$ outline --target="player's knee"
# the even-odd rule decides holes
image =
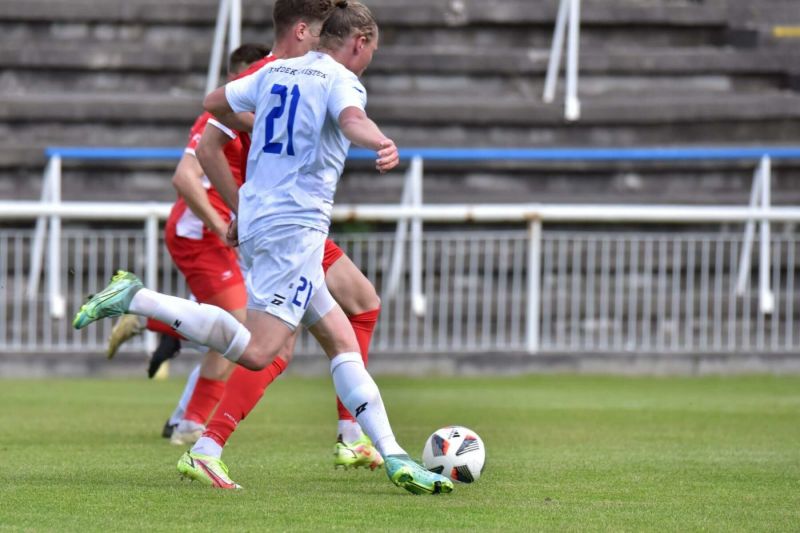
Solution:
[[[293,357],[293,352],[292,348],[284,346],[279,352],[272,360],[278,359],[282,360],[286,364],[290,363]]]
[[[376,291],[374,287],[370,283],[369,290],[365,292],[365,298],[364,307],[366,307],[365,311],[370,311],[375,310],[380,308],[381,304],[381,300]]]
[[[237,362],[241,365],[251,370],[258,371],[264,369],[276,359],[281,359],[287,364],[292,358],[291,350],[287,349],[284,345],[279,345],[272,343],[263,343],[259,345],[252,343],[246,349]]]
[[[372,284],[368,282],[354,285],[351,293],[346,296],[339,302],[345,312],[349,316],[356,315],[371,311],[379,308],[381,304],[381,300]]]
[[[256,371],[262,370],[272,361],[262,353],[264,352],[246,349],[237,362],[240,365],[249,370]]]

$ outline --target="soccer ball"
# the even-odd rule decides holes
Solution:
[[[459,426],[449,426],[436,431],[427,439],[422,453],[423,465],[429,470],[441,474],[459,482],[470,483],[479,479],[485,465],[485,448],[482,440],[477,433],[465,427]]]

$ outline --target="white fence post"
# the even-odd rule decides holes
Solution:
[[[388,301],[395,297],[403,271],[403,265],[406,253],[406,240],[408,236],[408,219],[397,220],[397,229],[394,236],[394,249],[392,253],[392,261],[381,292],[381,297]],[[414,205],[418,206],[422,205],[422,157],[414,156],[403,180],[403,192],[400,202],[402,206]],[[411,229],[413,238],[419,239],[420,269],[422,268],[422,221],[415,217]],[[425,302],[419,287],[421,299],[421,305],[424,313]],[[412,306],[416,294],[412,285]],[[414,281],[413,262],[412,264],[412,284]],[[420,288],[423,282],[419,281]],[[412,242],[412,255],[414,251]]]
[[[229,25],[228,36],[228,54],[232,53],[235,49],[239,47],[241,43],[241,25],[242,11],[241,0],[231,0]]]
[[[580,103],[578,97],[578,73],[579,51],[580,11],[580,0],[570,0],[569,19],[568,48],[566,83],[565,118],[570,121],[574,121],[580,119]]]
[[[158,236],[159,223],[158,216],[154,213],[150,213],[145,222],[145,286],[150,289],[157,290],[158,266],[158,252],[159,234]],[[151,352],[155,350],[157,342],[156,333],[149,331],[145,331],[145,345],[147,352]]]
[[[750,272],[751,256],[755,230],[755,221],[751,219],[745,222],[745,226],[742,248],[740,255],[738,275],[736,289],[736,295],[740,297],[744,296]],[[752,210],[756,208],[760,205],[761,186],[761,182],[764,166],[764,160],[763,156],[753,175],[749,205]]]
[[[33,241],[31,249],[30,271],[27,288],[27,298],[32,301],[37,297],[42,267],[48,217],[44,215],[37,217]],[[43,175],[42,188],[40,199],[41,203],[47,203],[51,201],[51,183],[56,179],[60,180],[61,166],[61,160],[60,156],[56,155],[49,158]]]
[[[770,251],[771,247],[770,238],[770,222],[765,219],[760,222],[760,248],[759,271],[759,301],[761,313],[768,314],[773,313],[774,305],[774,296],[770,287]],[[770,208],[771,201],[770,197],[771,177],[771,162],[769,156],[762,157],[761,194],[761,206],[765,210]]]
[[[231,0],[220,0],[217,17],[214,38],[210,57],[209,68],[206,81],[205,94],[209,94],[217,87],[219,80],[219,75],[222,62],[224,43],[225,39],[226,27],[231,9]]]
[[[580,36],[580,0],[561,0],[555,24],[543,94],[543,102],[550,103],[554,101],[558,77],[564,45],[565,34],[568,30],[566,76],[565,118],[571,121],[578,120],[580,116],[580,102],[578,96],[579,34]]]
[[[563,48],[565,32],[567,25],[567,17],[569,12],[570,0],[561,0],[560,3],[554,30],[544,88],[543,99],[544,103],[550,103],[554,101]]]
[[[529,222],[528,226],[529,240],[528,269],[527,303],[526,324],[526,344],[528,353],[534,354],[539,352],[540,344],[541,274],[541,257],[542,223],[540,219],[536,219]]]
[[[48,289],[51,317],[58,319],[63,318],[66,312],[66,304],[60,290],[61,256],[60,250],[61,226],[61,217],[55,214],[50,217],[50,226],[48,246]],[[54,165],[59,171],[53,173],[49,185],[50,190],[49,201],[57,205],[61,203],[61,161],[60,156],[54,155]]]
[[[411,296],[412,310],[417,317],[424,317],[426,306],[425,296],[422,291],[422,221],[420,217],[414,217],[411,222]],[[423,159],[416,155],[412,160],[409,178],[411,182],[411,205],[415,207],[421,207],[423,200],[422,184],[423,176]]]
[[[759,308],[761,313],[770,314],[774,308],[774,295],[770,286],[770,224],[768,220],[760,220],[759,272]],[[759,207],[765,210],[769,209],[771,205],[771,158],[765,155],[761,159],[753,177],[749,206],[752,210]],[[745,223],[745,229],[739,263],[739,268],[736,287],[736,296],[743,297],[747,287],[750,271],[752,248],[755,235],[755,220],[751,219]]]

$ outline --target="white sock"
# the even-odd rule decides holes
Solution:
[[[218,307],[194,302],[142,288],[133,297],[128,312],[152,318],[171,325],[173,329],[192,341],[209,347],[218,352],[231,361],[236,362],[242,354],[250,339],[250,332],[230,314]]]
[[[338,435],[341,436],[343,442],[348,444],[356,441],[362,437],[363,432],[360,426],[357,422],[350,420],[338,420]]]
[[[355,352],[339,354],[331,360],[331,373],[336,391],[342,402],[354,416],[364,431],[371,439],[382,456],[406,454],[396,441],[392,430],[377,386],[365,368],[360,354]]]
[[[184,389],[179,401],[169,420],[169,425],[176,425],[182,420],[189,402],[190,401],[198,378],[200,373],[200,365],[198,364],[188,376]]]
[[[222,447],[215,441],[211,438],[203,436],[194,444],[190,452],[214,457],[218,459],[221,458],[222,452]]]

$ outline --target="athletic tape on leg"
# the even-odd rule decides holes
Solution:
[[[334,308],[337,304],[328,289],[326,284],[324,284],[316,290],[312,296],[307,309],[301,320],[303,327],[310,328],[320,320]]]

